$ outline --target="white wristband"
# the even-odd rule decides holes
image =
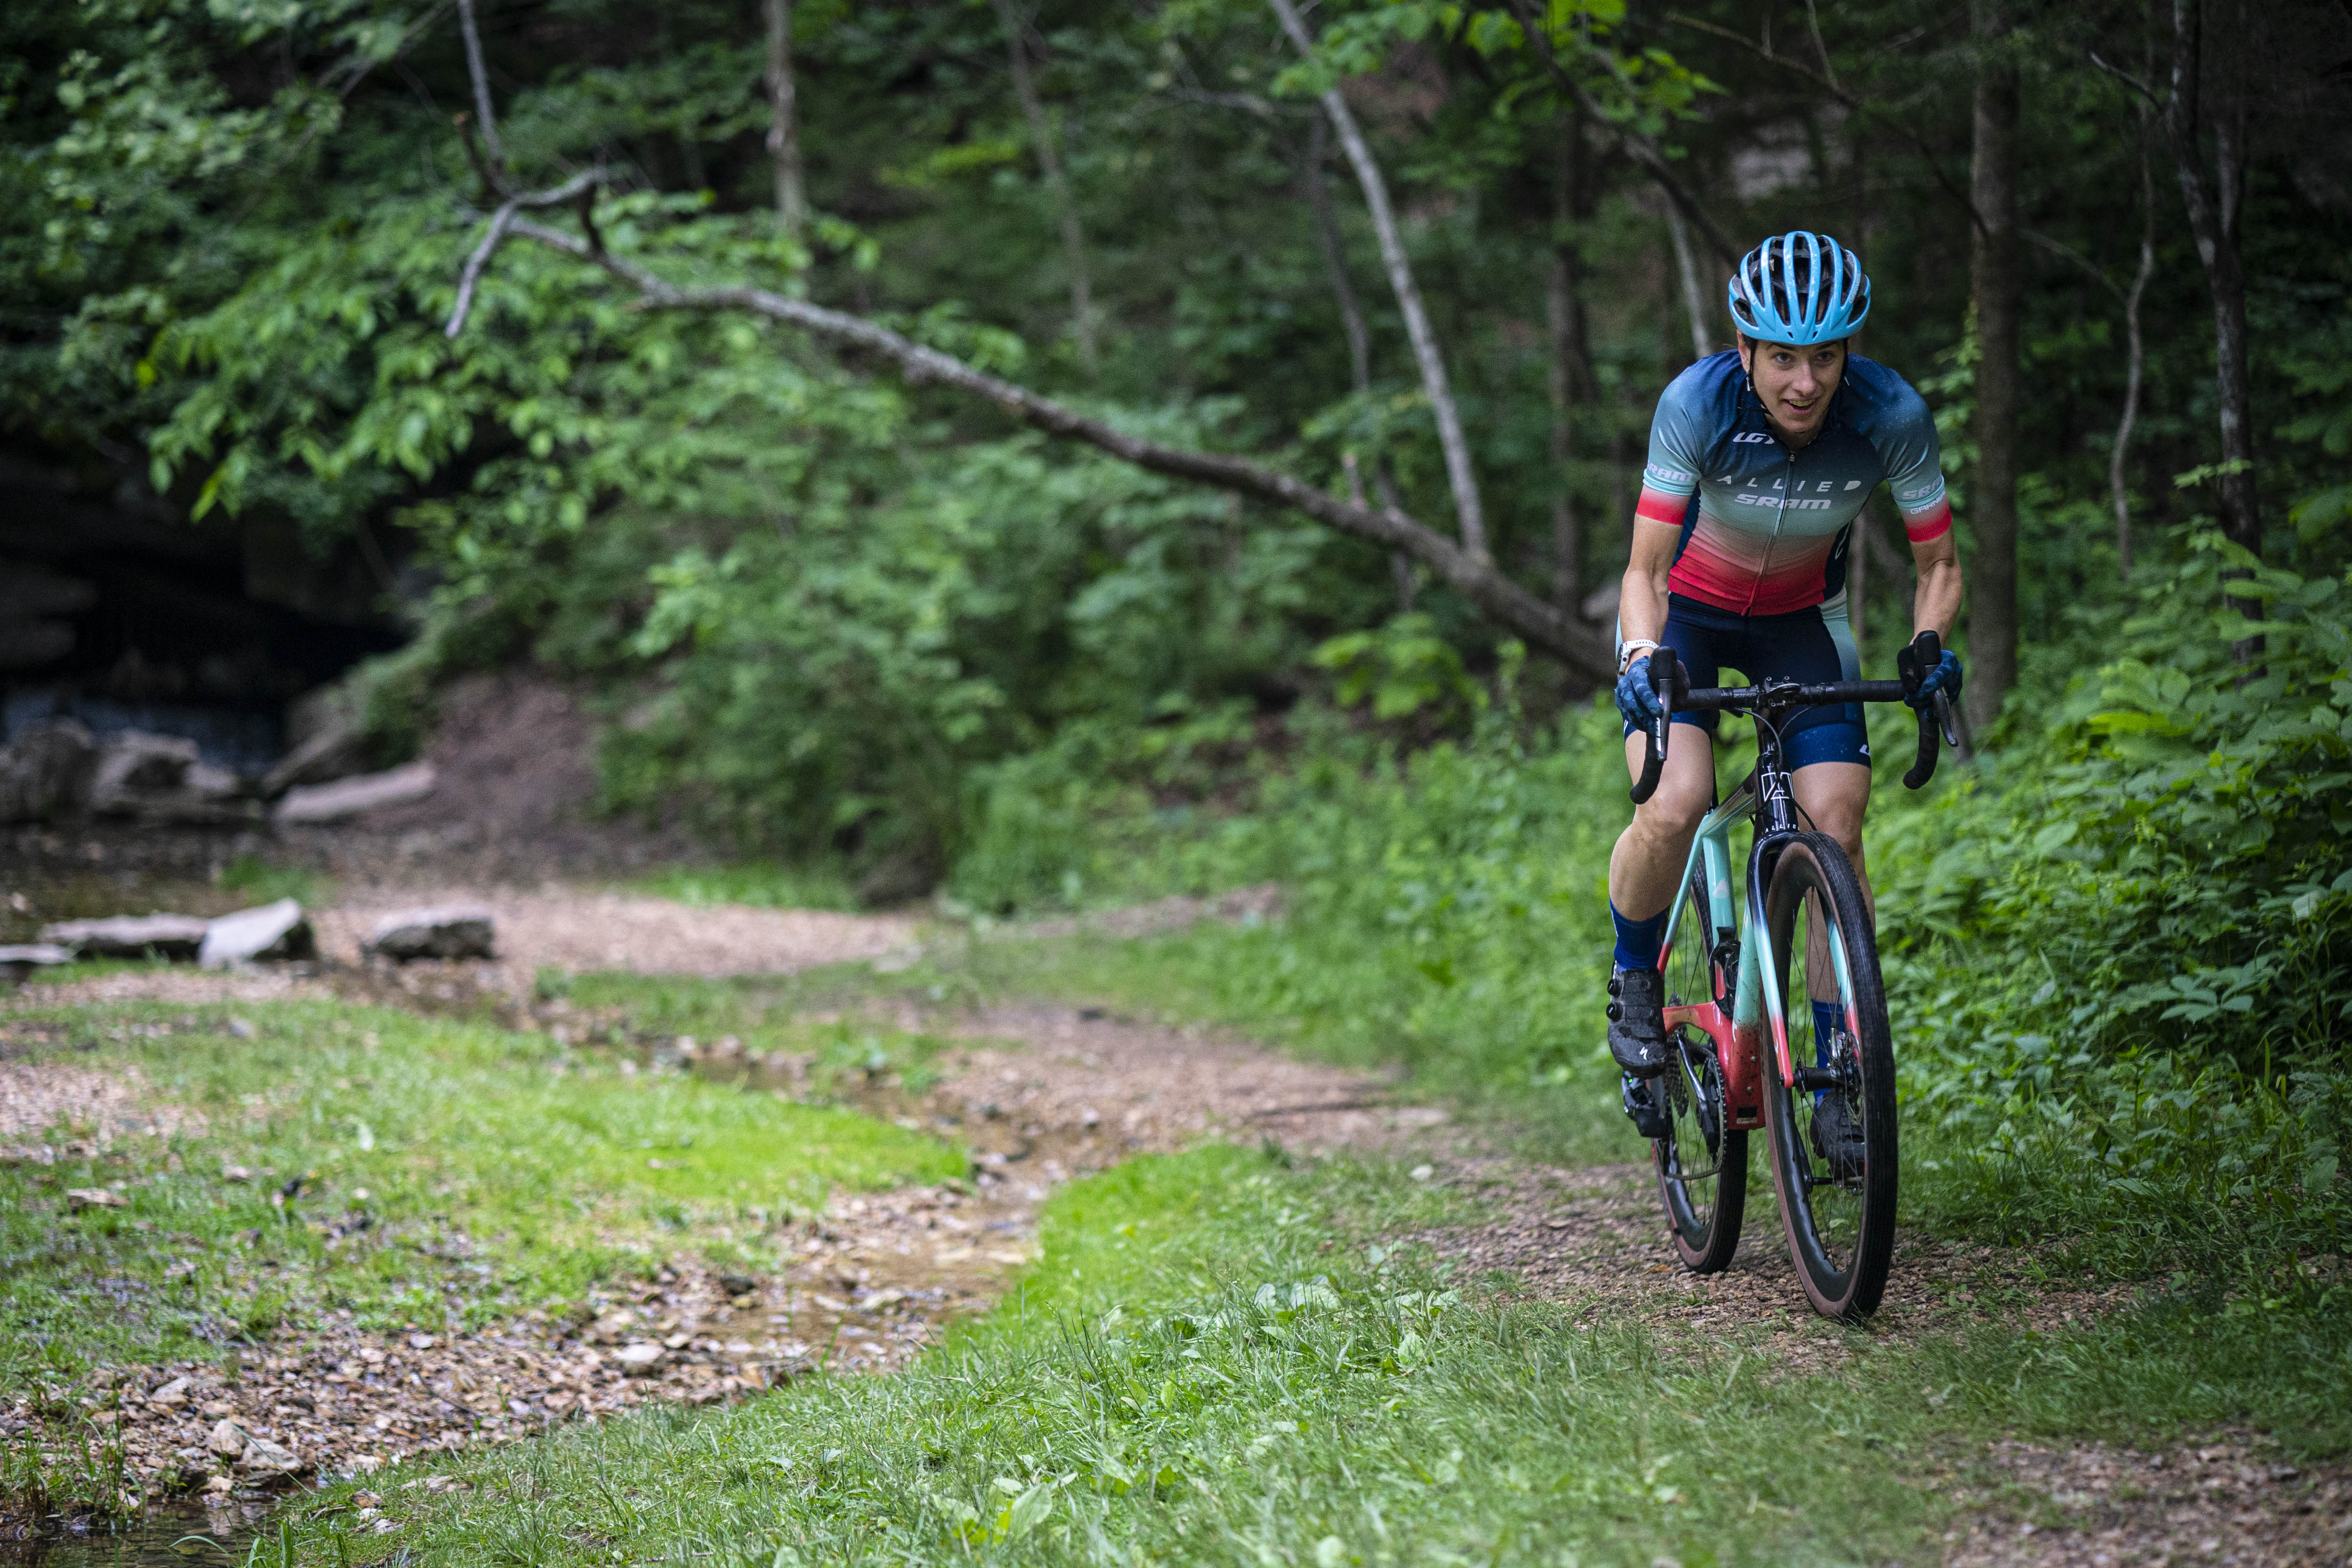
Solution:
[[[1636,638],[1620,644],[1620,674],[1629,668],[1634,658],[1643,652],[1655,652],[1661,645],[1654,640]]]

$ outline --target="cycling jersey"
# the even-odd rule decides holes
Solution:
[[[1672,593],[1737,615],[1774,616],[1821,606],[1842,616],[1849,531],[1866,500],[1882,480],[1889,483],[1912,542],[1924,542],[1947,533],[1951,524],[1934,424],[1923,399],[1900,375],[1872,360],[1851,355],[1818,436],[1792,455],[1773,435],[1736,352],[1724,351],[1689,366],[1662,395],[1654,424],[1637,516],[1680,526],[1681,537],[1668,584]]]

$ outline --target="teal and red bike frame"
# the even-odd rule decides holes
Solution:
[[[1693,900],[1675,897],[1656,965],[1664,974],[1677,943],[1699,942],[1708,953],[1712,994],[1703,1001],[1671,1001],[1663,1013],[1667,1030],[1686,1025],[1706,1035],[1716,1046],[1723,1085],[1725,1127],[1738,1130],[1762,1126],[1762,1071],[1768,1031],[1773,1067],[1784,1086],[1810,1089],[1832,1087],[1833,1079],[1812,1065],[1791,1060],[1788,1026],[1764,902],[1782,847],[1801,831],[1782,749],[1780,726],[1798,710],[1833,703],[1903,700],[1904,681],[1847,681],[1809,684],[1771,679],[1749,687],[1690,689],[1670,649],[1652,666],[1663,712],[1652,727],[1644,769],[1632,794],[1637,805],[1649,799],[1662,773],[1667,725],[1674,710],[1745,711],[1757,718],[1759,753],[1754,772],[1701,821],[1679,886],[1698,892],[1706,911],[1705,931],[1684,930]],[[1914,790],[1925,784],[1937,767],[1937,712],[1920,712],[1918,760],[1904,780]],[[1744,818],[1755,825],[1742,900],[1734,900],[1730,830]],[[1855,994],[1832,915],[1823,911],[1842,997]],[[1859,1022],[1849,1016],[1846,1026],[1859,1035]]]

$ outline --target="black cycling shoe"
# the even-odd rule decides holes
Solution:
[[[1866,1167],[1866,1147],[1861,1118],[1855,1113],[1850,1091],[1842,1088],[1823,1092],[1815,1107],[1811,1121],[1811,1141],[1814,1150],[1828,1165],[1833,1180],[1849,1181],[1861,1177]]]
[[[1662,1014],[1663,986],[1659,972],[1654,968],[1615,970],[1608,985],[1612,1000],[1607,1008],[1609,1047],[1622,1071],[1635,1078],[1648,1079],[1664,1071],[1669,1060]]]
[[[1653,1142],[1669,1137],[1671,1131],[1671,1117],[1667,1109],[1659,1102],[1655,1080],[1625,1074],[1622,1079],[1623,1107],[1641,1137]]]

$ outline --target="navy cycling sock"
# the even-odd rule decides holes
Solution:
[[[1838,1002],[1815,1000],[1811,1003],[1817,1054],[1817,1066],[1826,1068],[1830,1066],[1831,1043],[1836,1032],[1843,1027],[1843,1007]]]
[[[1662,910],[1657,915],[1643,921],[1630,920],[1618,910],[1612,900],[1610,908],[1616,935],[1613,961],[1618,969],[1655,969],[1669,910]]]

